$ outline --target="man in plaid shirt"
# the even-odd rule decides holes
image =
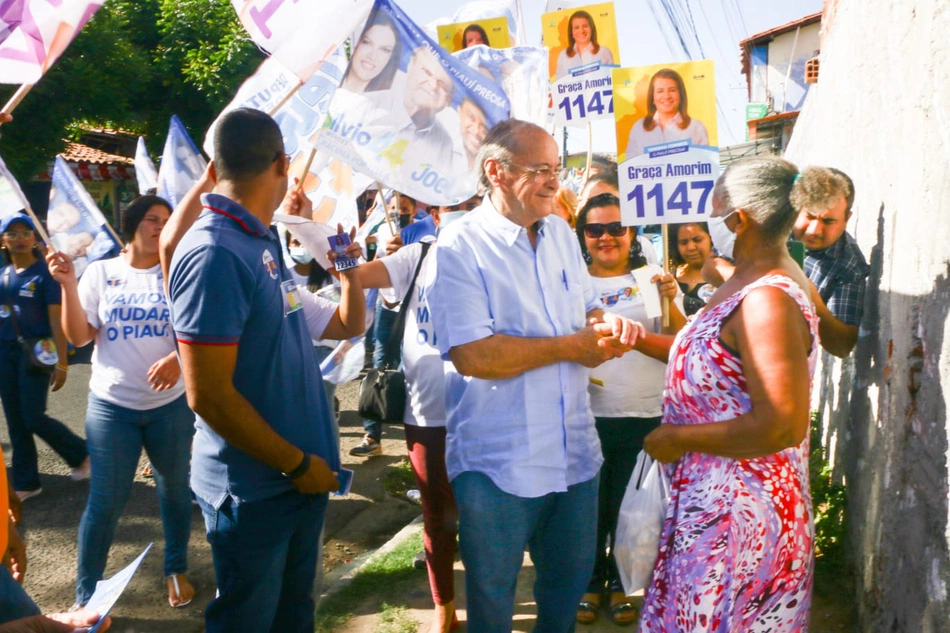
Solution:
[[[855,240],[846,230],[854,198],[853,181],[840,170],[821,167],[807,167],[794,185],[790,198],[794,207],[799,213],[793,231],[795,239],[802,241],[806,248],[804,271],[814,286],[811,294],[820,320],[819,331],[822,347],[831,354],[843,358],[849,355],[856,343],[864,306],[864,299],[869,267]]]

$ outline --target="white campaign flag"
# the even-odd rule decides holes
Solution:
[[[76,35],[106,0],[1,0],[0,5],[0,83],[21,84],[34,84],[54,64]]]
[[[137,182],[140,195],[145,195],[151,189],[157,189],[158,181],[158,174],[153,162],[148,153],[143,136],[139,137],[134,160],[134,164]]]
[[[0,161],[0,220],[12,215],[18,214],[28,207],[28,203],[16,180],[9,171],[1,158]]]
[[[547,127],[549,81],[548,74],[548,52],[545,48],[524,46],[502,49],[496,49],[485,46],[473,46],[457,52],[453,55],[471,67],[488,74],[500,85],[509,101],[511,118],[528,121],[543,127]]]
[[[232,0],[232,4],[245,28],[255,42],[304,81],[314,72],[321,63],[334,53],[352,31],[356,30],[366,18],[373,5],[373,0]]]
[[[158,174],[157,194],[171,204],[174,209],[185,195],[200,178],[207,166],[207,162],[198,150],[184,126],[176,115],[172,115],[169,130],[163,152],[161,164]]]

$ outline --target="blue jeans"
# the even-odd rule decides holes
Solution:
[[[400,364],[401,356],[401,345],[396,353],[388,356],[384,354],[385,347],[393,334],[392,329],[398,315],[397,311],[386,310],[382,306],[382,298],[377,303],[375,312],[373,330],[374,328],[375,343],[373,351],[373,368],[381,368],[387,360],[390,367],[396,367]],[[371,420],[362,420],[365,433],[375,440],[380,442],[382,430],[382,423]],[[398,337],[402,338],[402,333],[395,333]]]
[[[14,489],[20,491],[29,491],[41,488],[34,435],[38,435],[73,468],[80,466],[87,456],[86,442],[71,431],[64,424],[46,415],[46,408],[50,379],[49,375],[33,373],[27,370],[25,359],[17,342],[0,342],[0,397],[8,426],[13,453],[12,460],[11,477]]]
[[[587,586],[594,565],[599,477],[569,487],[566,492],[552,493],[536,498],[523,498],[503,492],[484,474],[470,471],[457,475],[452,484],[459,512],[459,547],[465,570],[468,629],[474,633],[507,633],[511,631],[517,577],[522,565],[526,545],[536,569],[534,591],[538,614],[534,631],[538,633],[566,633],[574,631],[577,606]]]
[[[264,500],[238,503],[228,496],[219,508],[215,508],[199,497],[198,501],[203,513],[212,554],[219,595],[210,602],[205,612],[206,633],[253,631],[257,633],[312,633],[314,629],[314,605],[313,592],[318,546],[328,499],[328,494],[308,495],[290,491]]]
[[[31,616],[40,615],[41,611],[21,586],[14,579],[6,567],[0,565],[0,625]]]
[[[164,575],[184,573],[187,569],[187,554],[191,517],[191,495],[189,487],[189,466],[195,416],[188,407],[184,395],[170,403],[150,410],[138,411],[112,404],[90,394],[88,399],[86,430],[92,465],[89,496],[79,529],[79,548],[76,600],[79,604],[87,603],[104,572],[116,525],[131,492],[136,469],[143,446],[153,466],[165,541]]]

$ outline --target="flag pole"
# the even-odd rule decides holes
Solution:
[[[382,184],[377,179],[376,183],[379,196],[383,209],[384,216],[387,222],[387,224],[393,236],[398,235],[393,224],[386,205],[385,199],[382,192],[383,188]],[[398,195],[398,193],[393,190],[394,195]],[[398,207],[398,197],[397,199],[397,209]]]
[[[309,173],[310,168],[314,160],[317,150],[315,147],[311,147],[311,150],[307,161],[300,176],[299,182],[296,188],[298,192],[302,191],[305,181],[306,177]]]
[[[12,114],[15,109],[30,91],[34,84],[22,84],[10,99],[3,107],[0,113]]]
[[[25,200],[21,200],[25,205],[25,210],[33,222],[37,232],[43,241],[47,244],[48,248],[55,249],[50,239],[48,234],[30,206]]]
[[[304,84],[303,80],[298,80],[297,84],[293,88],[273,107],[267,112],[269,116],[273,117],[276,113]]]
[[[666,275],[670,272],[669,241],[668,237],[669,233],[668,229],[669,225],[665,223],[661,225],[661,236],[664,254],[663,261],[663,270]],[[666,328],[670,326],[670,299],[665,296],[662,299],[662,327]]]

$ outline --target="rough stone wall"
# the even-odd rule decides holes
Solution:
[[[950,2],[944,0],[841,0],[822,47],[820,79],[810,92],[785,156],[802,167],[811,164],[837,166],[851,175],[856,184],[855,214],[849,226],[872,266],[860,341],[851,359],[842,362],[825,355],[816,383],[815,404],[825,416],[825,442],[834,452],[836,474],[846,483],[858,588],[859,631],[915,632],[950,631],[950,555],[947,402],[950,394]]]

